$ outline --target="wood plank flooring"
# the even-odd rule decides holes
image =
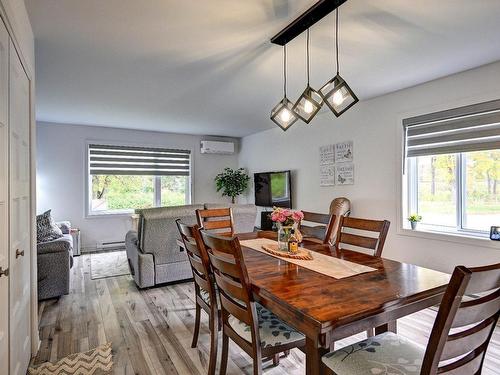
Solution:
[[[203,313],[198,348],[190,348],[194,324],[194,289],[191,282],[139,291],[130,276],[120,276],[95,280],[90,279],[90,255],[76,257],[72,272],[70,294],[59,299],[40,303],[40,335],[42,342],[38,355],[34,359],[34,364],[57,360],[74,352],[85,351],[110,341],[113,346],[114,374],[162,375],[167,374],[206,374],[208,366],[209,340],[208,321]],[[426,344],[436,313],[429,309],[398,320],[398,332],[422,345]],[[264,372],[271,375],[286,374],[304,374],[304,354],[294,349],[287,358],[283,358],[278,367],[272,367],[271,363],[264,364]],[[252,374],[252,366],[250,358],[231,342],[228,374]],[[483,375],[500,374],[500,328],[497,327],[485,361]],[[336,347],[347,345],[364,338],[365,333],[337,342]]]

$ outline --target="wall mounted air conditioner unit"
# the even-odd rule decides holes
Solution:
[[[235,149],[235,146],[233,142],[213,141],[201,141],[201,150],[200,150],[202,154],[233,154]]]

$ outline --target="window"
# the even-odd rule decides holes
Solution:
[[[426,230],[452,232],[474,235],[487,235],[492,225],[498,225],[500,215],[500,100],[411,118],[403,121],[405,132],[405,142],[407,198],[405,215],[416,213],[422,216],[421,229]]]
[[[90,144],[88,148],[89,184],[88,210],[90,215],[128,213],[136,209],[164,206],[173,206],[189,204],[191,200],[190,159],[190,152],[182,150],[170,150],[155,148],[119,146]]]

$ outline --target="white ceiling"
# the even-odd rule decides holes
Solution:
[[[315,2],[310,0],[54,0],[25,0],[36,37],[37,120],[197,134],[243,136],[276,126],[269,120],[269,112],[282,96],[281,47],[270,44],[269,38]],[[341,31],[341,73],[361,99],[370,98],[492,62],[500,60],[500,0],[349,0],[340,9]],[[333,75],[333,14],[311,28],[311,84],[317,88]],[[289,98],[296,99],[305,86],[304,38],[300,36],[289,44]]]

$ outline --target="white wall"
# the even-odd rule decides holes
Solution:
[[[85,206],[86,176],[85,166],[86,150],[86,141],[98,141],[123,142],[125,144],[133,144],[185,149],[191,149],[193,157],[193,203],[229,201],[215,191],[214,177],[225,167],[235,168],[237,164],[237,155],[212,155],[200,154],[200,140],[208,137],[155,132],[139,131],[90,126],[37,123],[37,207],[38,214],[50,208],[56,220],[70,220],[73,226],[81,229],[83,247],[94,248],[97,242],[108,240],[122,240],[131,225],[130,216],[86,218]]]
[[[369,218],[391,220],[391,226],[384,252],[385,257],[417,264],[444,271],[451,271],[455,264],[475,265],[500,262],[500,243],[483,240],[454,242],[446,241],[439,235],[432,238],[411,237],[414,233],[407,231],[398,231],[401,216],[398,210],[400,195],[398,186],[401,178],[401,118],[500,98],[500,62],[359,103],[339,118],[328,112],[323,112],[308,125],[297,123],[285,133],[279,127],[242,138],[238,164],[251,172],[289,169],[293,170],[294,206],[301,209],[327,213],[329,203],[334,197],[345,196],[353,201],[353,216]],[[354,140],[355,184],[350,186],[319,187],[319,146],[347,140]],[[247,201],[253,202],[253,193],[249,193]]]

